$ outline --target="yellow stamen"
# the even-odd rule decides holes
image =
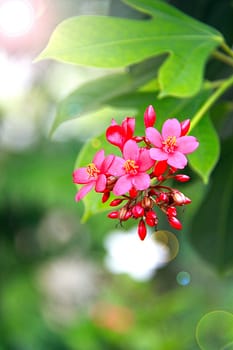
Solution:
[[[125,170],[126,173],[132,175],[136,175],[138,171],[137,169],[140,167],[134,163],[136,162],[133,160],[127,160],[126,162],[125,160],[124,166],[123,166]]]
[[[94,163],[89,163],[86,169],[86,170],[89,175],[89,177],[92,177],[97,178],[97,177],[100,172],[100,169],[99,171]]]
[[[176,137],[174,136],[170,136],[164,141],[163,142],[163,150],[168,153],[174,152],[174,151],[176,147]]]

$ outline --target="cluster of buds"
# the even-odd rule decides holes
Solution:
[[[73,183],[85,185],[78,192],[76,196],[77,201],[81,200],[93,187],[96,192],[102,193],[102,202],[107,202],[112,192],[117,197],[110,202],[110,207],[119,207],[108,214],[109,219],[118,219],[121,223],[130,219],[138,220],[138,235],[143,241],[147,233],[147,226],[157,229],[158,221],[156,210],[160,210],[166,215],[169,225],[178,230],[182,229],[182,225],[177,216],[177,207],[189,204],[191,200],[178,190],[163,184],[168,180],[173,179],[179,182],[189,182],[189,176],[176,172],[188,165],[186,155],[193,152],[199,144],[195,137],[187,136],[190,126],[190,120],[179,121],[175,118],[166,120],[163,125],[161,134],[154,126],[156,119],[156,113],[150,104],[144,114],[145,136],[134,136],[135,124],[135,118],[126,117],[120,126],[113,119],[111,124],[106,131],[106,140],[120,149],[122,156],[110,155],[105,156],[104,150],[98,151],[90,164],[83,168],[76,169],[73,173]]]

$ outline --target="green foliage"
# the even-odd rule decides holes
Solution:
[[[214,216],[213,224],[209,223],[212,214],[208,211],[214,205],[214,213],[221,207],[222,217],[226,218],[231,203],[217,191],[220,183],[220,170],[225,161],[222,154],[212,180],[211,175],[220,157],[220,133],[232,109],[232,103],[221,102],[223,106],[227,106],[227,110],[219,109],[223,116],[217,116],[213,112],[212,106],[233,84],[233,78],[229,72],[229,77],[215,81],[206,81],[205,67],[211,56],[218,59],[232,68],[233,64],[233,52],[225,42],[223,35],[213,28],[186,15],[177,9],[164,2],[156,0],[123,0],[126,4],[148,17],[142,20],[102,16],[83,16],[70,18],[58,25],[51,37],[47,46],[37,59],[45,59],[49,58],[68,63],[89,66],[124,69],[89,82],[78,88],[58,104],[56,116],[51,132],[53,133],[64,122],[70,121],[78,138],[86,143],[78,156],[75,167],[84,166],[90,162],[98,149],[104,148],[107,154],[112,153],[112,146],[105,141],[104,131],[113,117],[119,124],[125,116],[134,116],[137,120],[136,134],[140,134],[144,131],[143,114],[146,107],[151,104],[156,108],[157,117],[156,128],[160,130],[163,123],[167,118],[191,119],[191,134],[198,138],[200,145],[197,151],[189,156],[190,168],[199,176],[189,188],[196,203],[187,220],[192,228],[192,219],[199,205],[199,219],[195,221],[194,227],[198,226],[198,234],[192,229],[191,240],[193,247],[210,262],[220,270],[230,269],[233,265],[231,244],[229,236],[230,223],[223,223],[223,218],[218,223],[218,215]],[[105,211],[108,206],[101,203],[101,195],[91,192],[83,200],[85,208],[83,217],[84,221],[91,216]],[[213,250],[209,249],[210,236],[216,237]],[[224,181],[230,193],[230,181]],[[206,185],[211,186],[211,196]],[[201,201],[206,194],[206,202]],[[211,118],[214,114],[214,125]],[[227,177],[231,172],[227,169]],[[216,194],[220,199],[216,202]],[[213,77],[219,79],[219,74]],[[224,133],[231,134],[230,130]]]
[[[136,63],[150,57],[167,53],[169,56],[159,71],[158,77],[161,91],[160,96],[170,95],[179,96],[189,96],[195,94],[201,88],[204,67],[208,58],[215,48],[221,44],[223,37],[215,30],[185,15],[166,4],[157,0],[152,2],[147,0],[137,1],[131,0],[129,4],[153,17],[149,20],[141,21],[109,17],[85,16],[69,19],[60,24],[54,32],[46,49],[40,54],[39,59],[46,58],[53,58],[68,63],[110,68],[123,67]]]

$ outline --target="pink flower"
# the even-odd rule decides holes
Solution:
[[[116,156],[109,170],[110,174],[119,178],[113,188],[113,193],[118,196],[127,193],[133,187],[137,190],[143,190],[147,189],[150,185],[150,176],[145,172],[151,168],[154,163],[149,154],[149,150],[143,148],[139,148],[135,140],[128,140],[125,144],[123,148],[123,158]]]
[[[135,118],[131,118],[127,117],[123,121],[121,125],[118,125],[114,119],[112,121],[112,125],[107,128],[106,133],[106,137],[109,142],[114,145],[120,148],[121,152],[123,149],[123,147],[126,141],[132,138],[133,136],[134,131],[135,127]]]
[[[198,147],[199,143],[194,136],[182,136],[181,123],[176,119],[167,119],[163,125],[162,130],[162,136],[155,128],[151,127],[146,129],[146,136],[149,140],[156,148],[150,148],[150,154],[151,158],[158,161],[167,160],[167,163],[171,166],[179,169],[183,169],[187,163],[187,159],[185,155],[191,153]]]
[[[92,163],[88,164],[88,166],[77,169],[73,172],[73,182],[77,184],[84,184],[84,186],[80,189],[76,195],[76,201],[81,200],[95,185],[95,192],[102,192],[105,190],[107,181],[106,176],[109,168],[113,161],[114,157],[113,155],[110,155],[105,158],[104,154],[104,150],[99,150],[96,154],[93,159]]]

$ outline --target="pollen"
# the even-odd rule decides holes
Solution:
[[[97,177],[100,172],[100,169],[99,171],[94,163],[89,163],[86,169],[86,170],[89,175],[89,177],[92,177],[97,178]]]
[[[175,151],[176,147],[176,137],[174,136],[170,136],[164,141],[163,142],[163,150],[168,153],[171,153]]]
[[[124,167],[126,173],[132,175],[136,175],[138,173],[138,169],[139,167],[135,162],[134,160],[126,160],[123,167]]]

